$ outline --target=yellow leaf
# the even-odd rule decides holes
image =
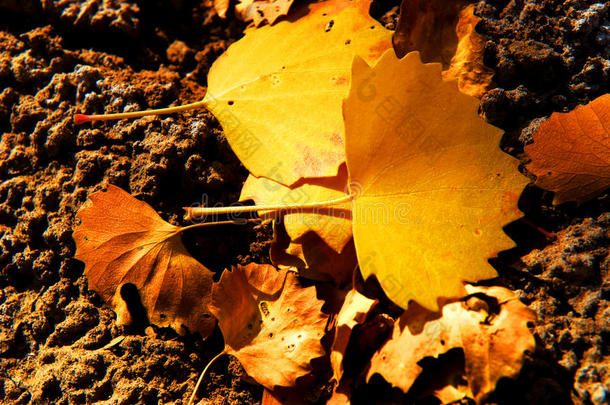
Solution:
[[[75,257],[85,263],[85,271],[90,288],[94,290],[117,311],[120,321],[129,315],[121,295],[122,287],[132,283],[138,290],[141,301],[152,323],[161,326],[169,326],[184,334],[184,325],[192,332],[199,332],[205,338],[214,330],[216,321],[206,308],[210,299],[213,273],[189,255],[180,238],[181,229],[166,222],[147,204],[134,198],[118,187],[109,184],[107,191],[94,192],[75,216],[80,222],[73,235],[77,248]]]
[[[399,61],[391,51],[385,54],[373,69],[357,57],[353,66],[352,89],[344,104],[346,131],[346,154],[352,194],[356,194],[352,204],[353,233],[361,271],[365,278],[374,274],[390,299],[405,309],[411,299],[429,309],[437,310],[439,298],[463,296],[463,282],[491,278],[497,274],[486,260],[515,244],[503,233],[502,226],[522,215],[516,207],[517,198],[527,181],[517,170],[517,161],[499,149],[502,132],[478,117],[478,100],[459,92],[455,82],[442,80],[440,64],[422,64],[416,51]],[[358,91],[364,81],[375,90],[376,97],[362,98]]]
[[[298,186],[292,189],[266,178],[257,178],[251,175],[247,179],[241,191],[240,201],[252,200],[258,205],[285,204],[303,204],[338,199],[346,196],[347,184],[347,172],[343,164],[338,176],[329,178],[303,179]],[[342,251],[344,247],[352,238],[350,202],[329,207],[288,211],[283,216],[283,223],[290,239],[294,241],[300,238],[308,232],[313,231],[338,253]],[[266,211],[259,211],[259,215],[265,216]]]
[[[277,270],[271,265],[250,264],[224,272],[219,282],[214,285],[209,310],[219,319],[219,326],[225,340],[225,351],[237,357],[248,374],[263,386],[271,390],[276,386],[294,386],[297,378],[311,372],[310,360],[323,356],[325,352],[320,341],[324,334],[328,317],[321,312],[322,302],[317,299],[315,287],[301,288],[294,273],[286,270]]]
[[[344,160],[343,142],[344,132],[341,104],[349,90],[351,62],[355,54],[372,63],[387,49],[391,47],[390,32],[369,16],[370,0],[333,0],[327,2],[309,5],[309,13],[295,21],[282,21],[274,25],[248,31],[245,37],[233,44],[213,65],[208,76],[208,92],[203,102],[221,123],[231,147],[247,169],[256,177],[266,177],[290,187],[302,177],[331,177],[336,175],[339,166]]]
[[[376,373],[380,374],[384,379],[404,392],[408,391],[423,369],[418,363],[425,357],[436,357],[456,348],[461,348],[464,352],[465,363],[464,376],[468,384],[462,395],[475,399],[479,404],[494,388],[499,379],[503,377],[514,378],[519,374],[524,358],[524,352],[535,350],[535,340],[527,325],[535,320],[535,314],[521,302],[513,292],[501,287],[479,287],[467,286],[469,296],[462,301],[444,305],[441,314],[430,313],[421,308],[415,311],[410,308],[395,323],[392,338],[371,358],[371,365],[367,375],[367,381]],[[445,389],[436,390],[440,398],[455,398],[461,396],[449,384]],[[420,326],[420,319],[422,315],[426,318]]]
[[[265,21],[272,25],[279,17],[287,15],[290,8],[294,0],[241,0],[235,7],[237,17],[244,21],[253,21],[254,25],[258,27]]]

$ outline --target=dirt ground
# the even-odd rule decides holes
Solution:
[[[184,226],[182,207],[197,203],[206,195],[208,204],[235,202],[247,173],[229,148],[218,122],[207,111],[75,127],[72,118],[75,112],[97,113],[154,108],[200,100],[206,92],[206,74],[212,63],[242,33],[244,25],[231,15],[223,21],[214,13],[211,0],[0,0],[0,367],[0,403],[114,404],[159,403],[185,403],[205,363],[223,348],[222,336],[217,332],[207,340],[141,324],[125,327],[116,326],[114,313],[88,288],[82,264],[73,258],[75,247],[71,237],[74,215],[90,193],[111,182],[152,205],[169,222]],[[488,283],[513,288],[538,315],[535,331],[538,349],[528,356],[520,378],[502,381],[488,402],[502,404],[610,403],[610,256],[610,196],[606,194],[580,207],[570,203],[553,208],[550,193],[528,186],[519,202],[526,218],[505,228],[518,245],[492,261],[501,276]],[[554,111],[568,111],[610,90],[610,3],[574,0],[488,0],[477,3],[477,14],[483,18],[477,30],[488,37],[484,62],[495,71],[496,88],[483,96],[481,108],[488,120],[506,131],[503,150],[524,160],[523,149],[540,120]],[[271,231],[267,224],[194,231],[184,239],[190,252],[217,273],[234,263],[267,262]],[[224,357],[215,364],[199,392],[202,404],[255,404],[261,401],[262,389],[244,374],[236,360]],[[359,386],[353,403],[410,402],[378,378]],[[375,3],[372,14],[393,29],[398,0]],[[323,403],[326,387],[319,387],[309,400]]]

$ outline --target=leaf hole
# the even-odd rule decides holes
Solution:
[[[345,42],[345,45],[347,45],[351,44],[351,39],[347,39]]]
[[[375,26],[371,26],[370,29],[375,29]]]
[[[227,105],[233,105],[234,103],[234,101],[233,100],[229,100],[227,103],[229,104]]]
[[[445,345],[445,341],[441,339],[440,341],[441,345]]]
[[[87,242],[89,239],[86,235],[84,238]]]
[[[334,20],[330,20],[327,24],[325,28],[325,32],[329,32],[332,28],[334,24]]]
[[[273,333],[269,333],[269,338],[273,338],[274,334]]]
[[[161,319],[166,319],[166,315],[163,313],[161,313],[160,316]]]

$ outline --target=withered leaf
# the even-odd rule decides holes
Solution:
[[[463,282],[491,278],[497,274],[487,260],[502,250],[512,247],[515,243],[502,231],[502,226],[518,218],[521,214],[517,207],[517,200],[527,180],[517,169],[518,161],[500,150],[499,145],[502,132],[478,117],[478,100],[459,92],[455,82],[441,79],[440,64],[422,64],[416,51],[400,60],[389,50],[372,69],[362,59],[356,58],[353,67],[351,93],[344,103],[347,163],[350,179],[350,193],[356,196],[352,201],[353,234],[360,268],[365,279],[374,274],[389,298],[404,309],[412,299],[430,310],[436,310],[441,297],[458,297],[464,295]],[[376,90],[376,97],[362,98],[358,90],[364,82]]]
[[[109,184],[106,191],[100,191],[92,194],[75,217],[80,222],[73,235],[77,249],[75,257],[85,263],[85,271],[90,287],[117,311],[120,323],[130,316],[121,295],[122,286],[133,284],[138,290],[141,302],[146,309],[150,322],[160,326],[169,326],[184,334],[185,327],[206,337],[213,331],[216,321],[206,308],[210,299],[213,273],[192,257],[185,248],[180,238],[181,229],[164,221],[148,204],[138,200],[118,187]]]
[[[377,302],[364,296],[354,289],[348,292],[345,298],[343,305],[337,316],[335,330],[335,335],[331,350],[330,358],[333,371],[333,378],[339,383],[343,374],[343,360],[349,341],[352,332],[355,326],[365,321],[367,315]]]
[[[310,360],[323,356],[325,352],[319,340],[324,336],[327,316],[321,312],[322,302],[316,298],[315,287],[302,288],[297,281],[295,273],[287,270],[276,270],[272,265],[249,264],[224,272],[219,282],[213,286],[212,300],[209,306],[210,310],[219,320],[219,325],[225,340],[226,352],[237,357],[248,374],[262,385],[271,390],[276,386],[294,386],[297,378],[307,374],[311,371]]]
[[[230,4],[230,0],[214,0],[214,7],[219,17],[224,18],[226,17],[226,13],[228,10]]]
[[[585,105],[579,107],[568,113],[553,113],[546,121],[542,123],[534,135],[534,143],[525,146],[525,152],[532,159],[526,168],[537,176],[535,184],[541,188],[555,192],[554,204],[560,204],[568,201],[585,202],[593,198],[610,187],[610,94],[606,94]]]
[[[485,66],[483,62],[483,56],[485,41],[475,30],[476,24],[481,20],[474,15],[474,6],[470,0],[403,0],[401,4],[400,15],[396,30],[392,39],[396,53],[400,58],[412,51],[419,51],[424,62],[440,62],[443,66],[443,77],[447,79],[457,78],[460,90],[472,96],[479,97],[490,88],[493,71]]]
[[[463,300],[445,305],[442,309],[442,314],[429,313],[424,315],[423,325],[421,315],[411,310],[406,311],[395,323],[392,337],[372,358],[367,381],[377,372],[391,384],[407,393],[422,370],[418,362],[426,357],[436,357],[455,348],[463,348],[465,360],[465,376],[468,386],[448,386],[436,392],[441,397],[455,399],[458,391],[480,403],[493,390],[498,380],[503,377],[516,377],[521,368],[525,352],[535,350],[535,340],[527,325],[535,320],[534,312],[519,301],[517,296],[511,291],[501,287],[476,287],[468,285],[467,290],[470,295]],[[492,307],[498,305],[497,313]],[[483,299],[481,293],[488,298]],[[428,312],[422,308],[418,310]]]

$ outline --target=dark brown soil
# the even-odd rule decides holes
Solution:
[[[207,204],[235,202],[247,173],[229,148],[218,122],[206,111],[76,127],[71,120],[75,112],[100,113],[153,108],[199,100],[205,95],[206,74],[213,61],[240,35],[245,26],[231,17],[222,21],[214,13],[211,0],[33,1],[0,0],[0,319],[0,403],[106,403],[110,404],[185,403],[201,370],[223,345],[219,332],[204,342],[197,336],[180,337],[172,331],[144,325],[117,327],[114,315],[87,286],[82,264],[73,258],[75,247],[71,237],[74,215],[89,194],[111,182],[152,205],[167,221],[183,225],[182,208],[208,198]],[[610,403],[610,288],[608,247],[610,240],[610,198],[607,194],[581,207],[569,204],[553,208],[550,194],[529,186],[519,203],[527,219],[506,227],[519,246],[493,261],[501,276],[492,283],[511,287],[540,317],[535,332],[539,348],[528,359],[518,381],[502,381],[491,403]],[[525,0],[489,0],[478,3],[477,12],[483,19],[477,30],[488,36],[486,63],[496,71],[497,88],[483,96],[482,111],[491,122],[506,130],[504,150],[518,157],[540,119],[555,111],[567,111],[610,90],[610,5],[591,1]],[[193,232],[184,239],[190,251],[208,267],[218,272],[234,263],[266,262],[271,231],[268,226],[243,226]],[[259,403],[263,390],[246,377],[235,360],[220,359],[200,390],[203,403]],[[398,398],[382,381],[368,385],[356,384],[358,398]],[[397,1],[377,4],[372,13],[390,27],[395,23]]]

